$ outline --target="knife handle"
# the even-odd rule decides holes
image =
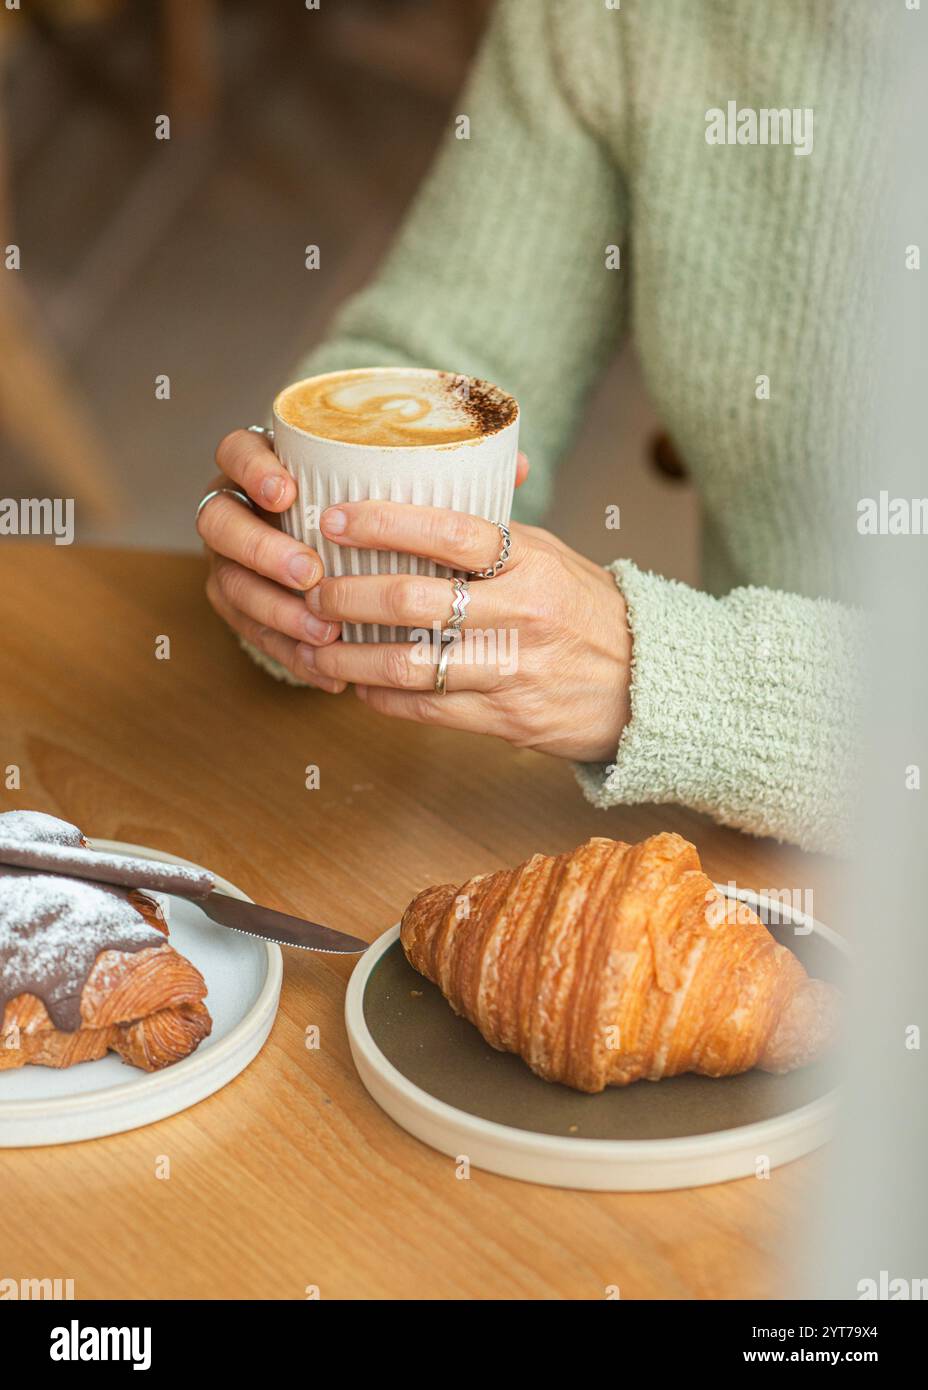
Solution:
[[[204,898],[216,887],[213,875],[202,869],[150,860],[145,858],[112,854],[106,852],[37,842],[5,841],[0,837],[0,863],[39,872],[51,872],[134,889],[146,889],[195,898]]]

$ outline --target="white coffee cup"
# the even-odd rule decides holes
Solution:
[[[283,419],[278,408],[284,395],[305,383],[297,381],[280,392],[274,403],[274,443],[277,454],[297,484],[297,500],[281,519],[284,531],[318,550],[327,576],[394,574],[413,574],[450,577],[457,572],[426,559],[398,552],[373,551],[335,544],[320,533],[320,517],[326,508],[341,502],[374,499],[447,508],[505,524],[509,522],[516,475],[519,415],[515,401],[500,393],[513,407],[512,419],[500,428],[460,442],[389,445],[346,442],[314,434]],[[447,374],[424,369],[390,367],[334,372],[305,380],[315,382],[344,377],[435,378],[449,379]],[[395,641],[408,639],[408,629],[383,625],[345,623],[342,637],[347,641]],[[469,378],[454,378],[466,393]],[[449,585],[448,612],[450,617],[452,594]]]

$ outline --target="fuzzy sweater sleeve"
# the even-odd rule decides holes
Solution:
[[[865,619],[858,611],[832,602],[756,587],[738,588],[721,599],[638,569],[631,561],[620,560],[609,566],[625,599],[633,642],[631,714],[612,764],[579,766],[577,773],[586,796],[598,807],[638,803],[678,803],[709,814],[722,824],[796,843],[806,849],[842,853],[849,848],[853,813],[852,773],[858,750],[863,708]]]

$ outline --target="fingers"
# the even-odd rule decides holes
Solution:
[[[387,643],[379,644],[335,642],[323,647],[300,646],[298,657],[310,671],[331,678],[364,686],[385,687],[406,691],[434,692],[437,660],[431,643]],[[456,644],[447,663],[446,691],[491,691],[500,683],[500,671],[496,665],[479,659],[462,644]]]
[[[520,487],[527,479],[530,469],[529,461],[524,452],[519,451],[517,455],[517,465],[515,483],[516,488]]]
[[[228,605],[220,591],[215,575],[211,573],[207,581],[207,594],[212,605],[229,626],[258,649],[281,664],[298,680],[332,693],[339,693],[345,689],[345,683],[313,672],[298,657],[298,643],[283,633],[262,625]]]
[[[316,552],[309,547],[279,531],[251,511],[245,503],[228,494],[221,494],[206,504],[197,520],[197,530],[203,540],[212,550],[246,568],[287,587],[306,590],[321,578],[323,571],[321,562]]]
[[[324,578],[307,596],[306,604],[315,616],[330,621],[370,622],[390,626],[427,627],[448,622],[452,613],[453,589],[448,579],[411,575],[367,575]],[[471,627],[493,626],[501,615],[499,589],[477,583],[470,586],[470,604],[467,611],[467,624]]]
[[[285,510],[296,498],[296,486],[290,475],[279,461],[266,437],[240,428],[224,437],[217,448],[216,463],[222,472],[245,491],[257,505],[268,511],[279,512]]]
[[[376,687],[355,686],[355,692],[359,699],[381,714],[422,723],[504,737],[504,727],[491,700],[483,694],[467,691],[442,695],[410,692]]]
[[[341,503],[324,511],[321,518],[321,528],[324,534],[336,543],[380,550],[399,551],[427,557],[456,569],[471,570],[488,569],[499,558],[502,542],[500,531],[496,524],[468,514],[447,509],[380,501],[361,501],[352,503]],[[513,528],[512,551],[507,568],[512,569],[519,561],[518,528]]]
[[[305,600],[278,585],[227,559],[216,556],[212,568],[213,587],[227,608],[238,612],[262,626],[284,634],[299,642],[320,645],[333,641],[340,635],[340,625],[318,617],[307,611]]]

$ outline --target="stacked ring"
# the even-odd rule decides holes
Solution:
[[[452,577],[450,581],[454,592],[452,604],[452,615],[446,626],[446,631],[460,632],[464,623],[468,606],[471,598],[467,581],[457,577]]]
[[[452,650],[461,640],[460,634],[456,632],[444,632],[441,639],[441,650],[436,672],[435,687],[435,693],[442,695],[446,694],[446,684],[447,670]]]
[[[250,508],[253,512],[257,510],[252,500],[242,490],[232,487],[219,487],[206,493],[198,504],[195,516],[197,520],[204,508],[210,501],[219,496],[225,494],[232,496]]]
[[[508,526],[500,522],[494,522],[501,534],[502,542],[500,553],[494,565],[484,570],[468,571],[475,577],[485,579],[493,578],[502,570],[510,557],[511,547],[511,534]]]
[[[452,613],[441,635],[441,650],[436,671],[435,692],[442,695],[446,693],[447,668],[451,657],[451,650],[461,638],[461,632],[470,600],[469,587],[466,580],[453,575],[450,579],[453,591]]]

